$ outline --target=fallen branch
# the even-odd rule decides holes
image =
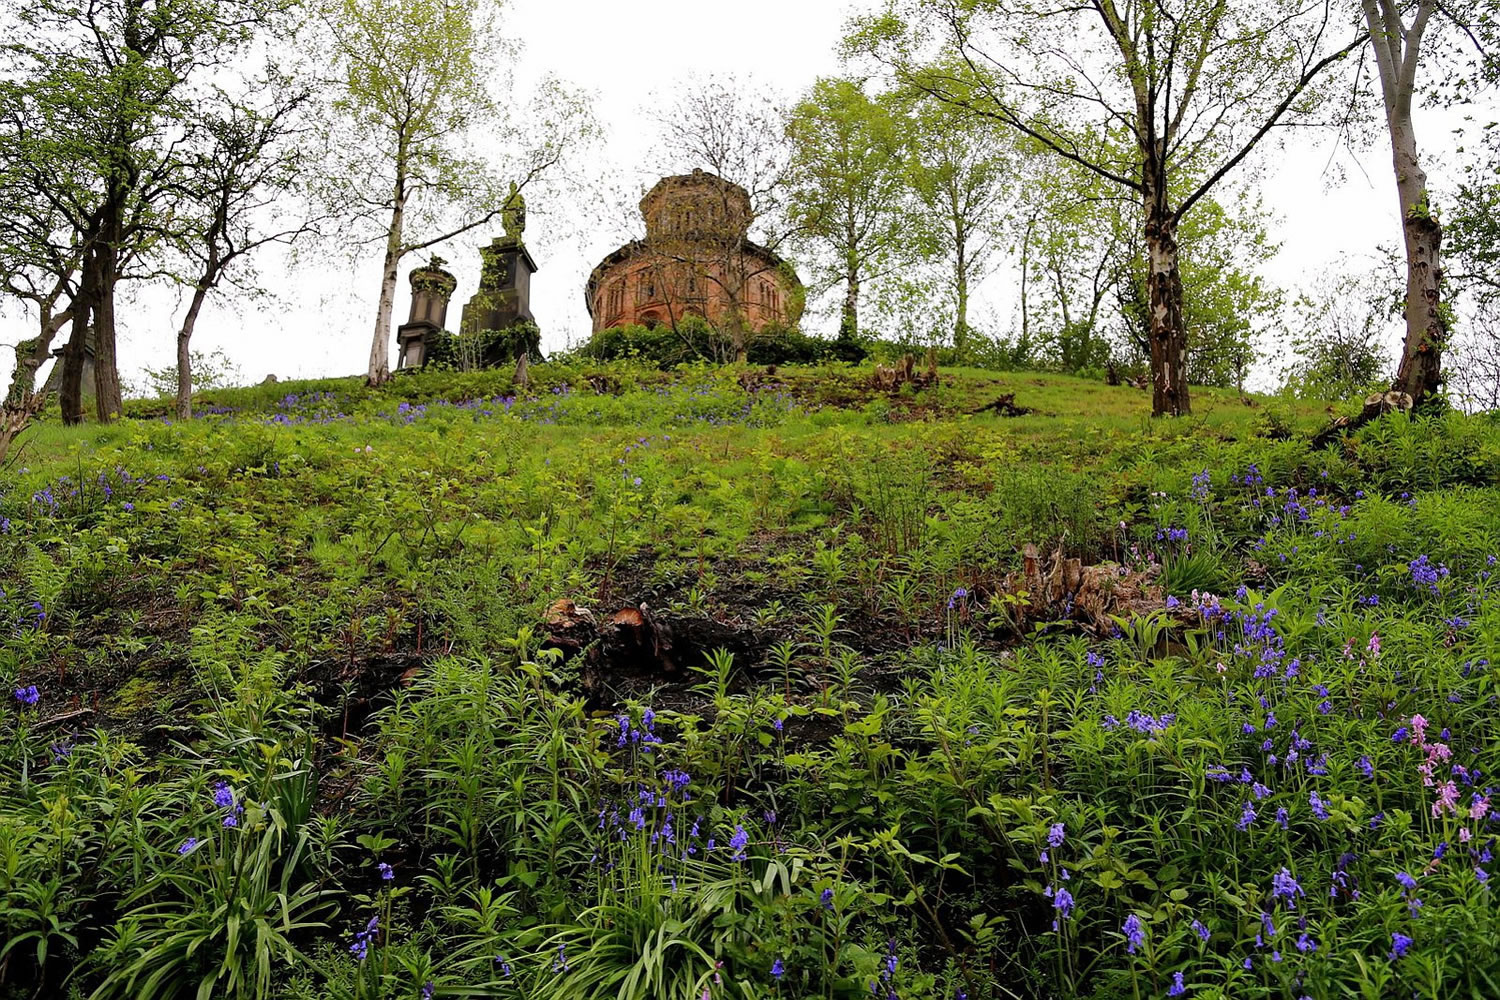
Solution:
[[[41,720],[39,725],[44,728],[49,728],[62,725],[71,721],[94,714],[95,710],[90,707],[84,707],[71,712]]]

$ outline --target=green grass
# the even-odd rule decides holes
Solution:
[[[149,402],[113,426],[38,426],[0,492],[0,682],[39,694],[0,715],[0,997],[194,995],[313,997],[503,996],[681,998],[855,996],[945,997],[1164,996],[1182,974],[1186,996],[1495,996],[1489,815],[1475,815],[1500,745],[1489,664],[1500,644],[1490,560],[1500,549],[1500,427],[1489,417],[1390,418],[1327,450],[1308,449],[1326,407],[1203,388],[1189,420],[1151,421],[1147,393],[1064,376],[955,370],[924,391],[876,392],[867,369],[683,369],[544,364],[518,400],[505,373],[416,373],[376,392],[349,378],[205,393],[199,420],[178,424]],[[620,609],[643,608],[654,635],[547,623],[565,598],[601,624]],[[1053,553],[1079,560],[1084,592],[1048,582]],[[1425,785],[1418,767],[1440,742],[1455,755]],[[973,412],[1009,392],[1028,416]],[[1132,954],[1120,928],[1134,914],[1146,936]],[[1026,575],[1027,546],[1042,553],[1042,578]],[[1306,895],[1273,896],[1292,877]]]

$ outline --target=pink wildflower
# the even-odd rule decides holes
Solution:
[[[1439,818],[1445,812],[1456,812],[1456,806],[1458,790],[1454,782],[1450,780],[1439,787],[1437,799],[1432,804],[1431,811],[1433,818]]]

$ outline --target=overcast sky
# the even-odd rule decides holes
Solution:
[[[836,46],[853,4],[830,0],[762,0],[750,7],[689,0],[637,0],[628,4],[590,0],[511,0],[502,32],[523,41],[521,76],[551,73],[594,93],[597,116],[607,130],[607,141],[582,168],[595,175],[614,170],[625,185],[637,188],[652,179],[645,172],[655,127],[651,114],[688,75],[728,72],[757,79],[785,94],[796,94],[821,75],[839,71]],[[220,348],[238,365],[244,380],[350,374],[364,371],[373,323],[379,264],[372,254],[356,265],[322,253],[292,265],[270,257],[262,263],[263,284],[277,295],[273,302],[212,301],[198,324],[193,346],[204,351]],[[1290,289],[1339,260],[1364,261],[1376,244],[1400,239],[1389,153],[1383,137],[1332,184],[1329,147],[1304,141],[1269,157],[1260,184],[1284,249],[1265,269],[1270,280]],[[572,214],[572,206],[540,205],[528,198],[531,217],[526,238],[540,269],[532,283],[532,305],[549,351],[580,342],[590,331],[581,291],[590,269],[620,242],[618,220],[576,218],[566,239],[542,231],[549,215]],[[175,291],[138,292],[122,309],[121,364],[128,381],[146,367],[169,364],[182,301]],[[456,330],[461,305],[476,289],[479,267],[477,248],[499,232],[476,232],[443,251],[459,281],[447,324]],[[973,315],[1011,318],[1013,275],[1003,270],[985,284]],[[33,321],[12,310],[0,316],[0,344],[34,336]],[[1428,149],[1441,145],[1457,117],[1427,115],[1418,122]],[[409,306],[404,272],[422,261],[405,261],[395,323],[404,322]],[[13,352],[0,350],[0,373],[8,377]],[[1442,182],[1443,163],[1428,166],[1435,181]]]

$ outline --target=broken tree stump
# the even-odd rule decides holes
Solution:
[[[1373,393],[1365,399],[1361,412],[1353,417],[1346,416],[1338,418],[1312,438],[1311,448],[1324,448],[1333,441],[1388,413],[1397,412],[1409,413],[1413,406],[1412,396],[1402,392]]]

